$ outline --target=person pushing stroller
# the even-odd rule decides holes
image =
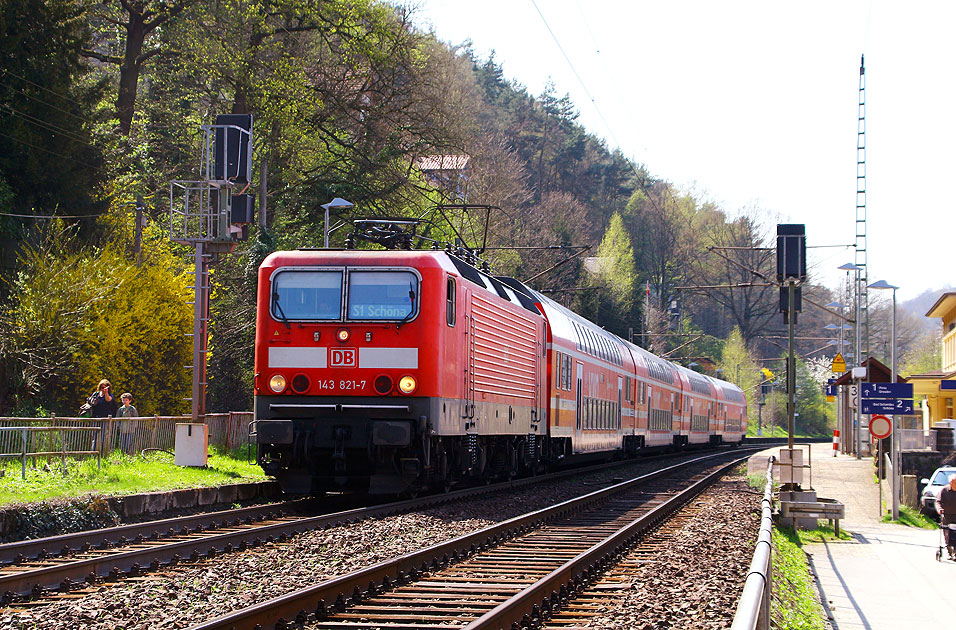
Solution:
[[[956,475],[950,475],[948,479],[948,485],[942,489],[938,502],[937,507],[941,520],[941,525],[945,533],[947,550],[949,555],[949,559],[956,560],[956,530],[947,527],[952,524],[956,524]]]

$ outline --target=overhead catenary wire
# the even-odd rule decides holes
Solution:
[[[17,78],[35,87],[58,97],[64,100],[82,107],[83,105],[74,99],[68,96],[66,96],[56,91],[36,83],[8,69],[3,69],[0,74],[1,78],[4,74],[8,74]]]
[[[23,96],[44,106],[74,118],[84,123],[89,123],[90,121],[82,116],[57,106],[49,102],[27,93],[23,88],[19,88],[4,82],[0,79],[0,86],[3,86],[11,90],[18,92]],[[4,75],[0,74],[0,78]]]
[[[76,163],[85,165],[84,163],[76,159],[33,144],[0,131],[0,136],[4,136],[17,143],[22,144],[31,148],[48,153],[50,154]]]
[[[5,109],[15,117],[19,118],[30,124],[55,134],[59,134],[68,139],[86,146],[92,146],[86,140],[75,135],[70,131],[64,128],[31,115],[21,112],[6,104],[0,104],[0,110]]]

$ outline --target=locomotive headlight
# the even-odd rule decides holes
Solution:
[[[398,386],[400,391],[405,394],[410,394],[414,392],[417,387],[417,381],[413,376],[407,375],[402,377],[399,381]]]
[[[271,377],[269,381],[269,385],[271,390],[276,393],[280,393],[285,390],[287,383],[286,378],[280,374],[276,374]]]
[[[350,332],[347,328],[342,328],[337,331],[336,335],[338,340],[343,343],[348,341],[350,337]]]

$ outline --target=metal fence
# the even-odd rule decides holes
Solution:
[[[87,432],[79,431],[68,432],[67,450],[90,451],[104,455],[117,449],[127,454],[136,454],[145,449],[155,449],[170,450],[174,449],[176,424],[191,422],[190,416],[154,416],[133,418],[87,418],[65,417],[33,418],[0,418],[0,456],[11,454],[21,455],[22,449],[21,433],[5,429],[32,429],[58,427],[65,429],[87,429]],[[253,412],[230,412],[218,414],[207,414],[205,420],[209,427],[209,444],[228,451],[246,444],[249,427],[253,416]],[[53,440],[53,433],[47,432],[47,439]]]
[[[98,469],[101,467],[101,459],[99,450],[90,450],[91,438],[95,444],[101,431],[100,427],[71,427],[61,426],[39,427],[27,427],[0,427],[0,436],[6,444],[14,443],[19,439],[19,452],[9,453],[0,453],[0,459],[20,458],[21,462],[21,477],[26,480],[27,459],[60,457],[62,469],[66,470],[66,458],[80,456],[96,456]]]

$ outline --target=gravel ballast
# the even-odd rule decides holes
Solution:
[[[192,564],[186,563],[166,572],[104,585],[88,593],[24,610],[7,609],[0,612],[0,628],[62,629],[82,627],[94,630],[165,628],[183,628],[386,559],[448,540],[515,516],[603,487],[621,477],[630,478],[668,464],[657,461],[639,462],[629,468],[589,474],[578,479],[544,483],[519,490],[495,493],[409,514],[398,515],[302,534],[285,543],[269,545]]]

